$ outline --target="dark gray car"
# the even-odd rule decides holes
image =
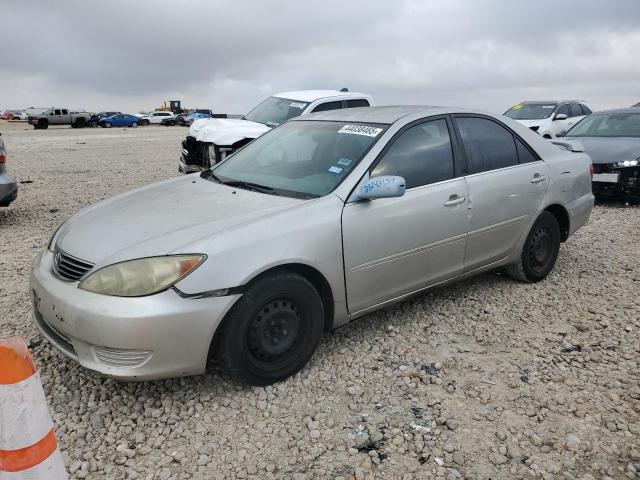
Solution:
[[[593,193],[598,197],[616,197],[628,200],[640,201],[640,110],[631,108],[594,113],[586,117],[567,132],[566,137],[581,141],[585,150],[592,158],[594,170],[593,181]]]
[[[6,171],[6,152],[3,140],[0,133],[0,207],[7,207],[17,196],[17,183],[16,178],[10,175]]]

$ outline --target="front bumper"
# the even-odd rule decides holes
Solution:
[[[598,197],[625,198],[640,200],[640,166],[619,168],[612,164],[594,164],[594,177],[592,183],[593,194]],[[599,181],[598,179],[603,177],[608,181]]]
[[[46,249],[34,259],[31,277],[34,323],[43,335],[65,355],[77,361],[83,366],[114,378],[126,380],[149,380],[199,374],[205,371],[210,344],[217,327],[240,295],[191,299],[182,298],[172,289],[146,297],[124,298],[96,294],[79,289],[78,282],[63,281],[53,273],[53,254]]]

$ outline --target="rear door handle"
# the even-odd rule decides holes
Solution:
[[[536,173],[532,179],[529,181],[534,184],[535,184],[543,182],[547,179],[547,177],[543,175]]]
[[[466,200],[465,196],[461,197],[456,194],[454,194],[449,197],[449,200],[444,203],[444,206],[453,206],[458,205],[464,202]]]

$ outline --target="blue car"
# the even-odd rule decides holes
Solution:
[[[137,127],[139,123],[139,117],[133,115],[125,114],[117,114],[112,116],[103,118],[99,120],[98,125],[105,128],[111,128],[112,126],[116,126]]]

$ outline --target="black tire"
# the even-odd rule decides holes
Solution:
[[[131,125],[132,128],[136,128],[138,127],[138,123],[137,122],[133,122]]]
[[[85,120],[84,118],[77,118],[75,124],[76,128],[85,128],[86,125]]]
[[[103,122],[102,126],[106,128],[111,128],[112,126],[113,125],[109,122]]]
[[[220,326],[212,344],[212,355],[225,372],[242,383],[260,386],[268,385],[284,379],[300,371],[312,356],[322,335],[324,312],[323,303],[317,291],[309,281],[297,274],[290,272],[281,272],[258,279],[248,286],[246,291],[227,315]]]
[[[143,126],[147,126],[149,125],[149,121],[145,119],[144,120],[140,120],[140,125]]]
[[[48,121],[45,119],[39,119],[38,122],[38,129],[47,129],[48,127]]]
[[[551,271],[556,263],[561,241],[561,234],[558,222],[553,214],[545,211],[538,218],[532,227],[526,239],[519,262],[505,267],[505,273],[511,277],[522,282],[533,283],[543,280]]]

